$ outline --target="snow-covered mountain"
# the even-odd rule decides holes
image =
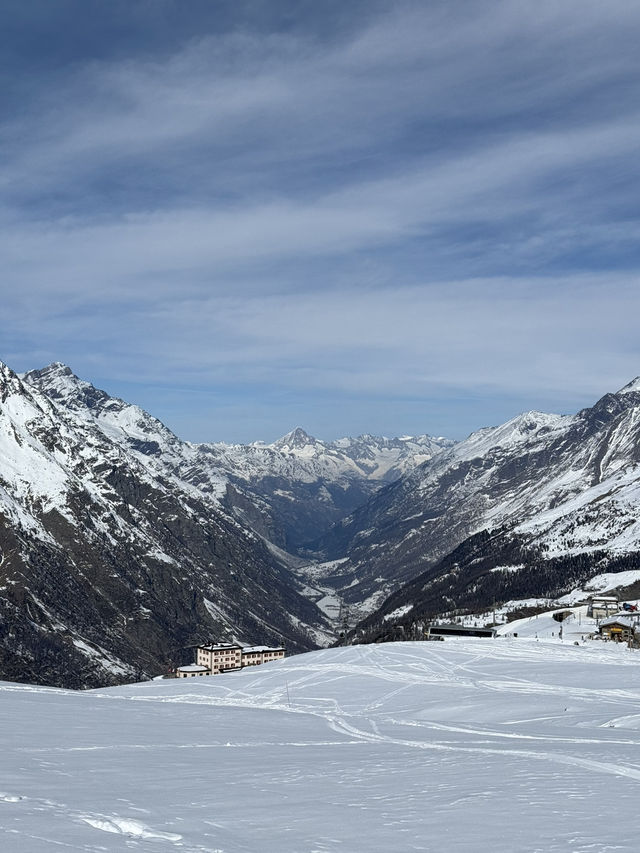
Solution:
[[[299,427],[272,444],[229,445],[221,443],[197,445],[200,458],[205,457],[228,478],[227,502],[239,519],[265,535],[276,544],[288,550],[296,551],[315,541],[332,525],[361,505],[385,483],[392,481],[453,444],[451,440],[426,435],[396,439],[366,435],[327,442],[314,438]],[[246,495],[252,500],[247,505]]]
[[[331,442],[323,442],[307,434],[299,427],[274,443],[271,447],[278,450],[284,457],[296,460],[302,470],[327,478],[338,473],[345,475],[354,474],[379,483],[391,482],[455,443],[449,439],[426,435],[391,438],[369,435],[362,435],[356,438],[347,437]]]
[[[459,444],[426,436],[389,439],[366,435],[324,443],[298,428],[272,444],[198,444],[182,441],[151,415],[84,382],[61,363],[19,377],[3,366],[0,406],[0,611],[7,615],[0,624],[4,671],[15,673],[39,657],[38,670],[44,681],[71,655],[79,671],[77,683],[104,680],[105,666],[122,678],[129,661],[151,670],[169,656],[168,642],[184,647],[201,632],[234,634],[251,642],[284,638],[292,649],[329,641],[332,629],[324,614],[338,615],[341,600],[361,614],[370,613],[392,594],[368,624],[418,605],[422,613],[485,606],[488,601],[565,592],[597,572],[632,569],[640,548],[640,378],[573,416],[526,412],[500,426],[481,429]]]
[[[312,437],[299,427],[272,444],[256,442],[248,445],[219,443],[194,444],[179,439],[159,421],[137,406],[112,397],[75,376],[66,365],[55,363],[46,368],[25,373],[24,379],[67,410],[96,425],[112,440],[126,446],[140,463],[167,476],[179,484],[187,483],[222,504],[241,522],[280,547],[293,550],[317,538],[333,523],[353,511],[385,483],[394,480],[440,451],[454,445],[451,440],[424,435],[399,439],[368,436],[325,442]]]
[[[19,376],[0,364],[0,671],[7,676],[67,685],[85,685],[126,678],[137,668],[156,673],[187,644],[217,636],[234,636],[247,642],[284,642],[294,651],[330,641],[333,628],[313,602],[325,594],[295,572],[302,560],[282,550],[317,535],[368,497],[382,483],[452,442],[427,438],[393,440],[364,437],[325,444],[297,430],[272,445],[195,444],[181,440],[155,418],[137,406],[112,397],[75,376],[67,366],[59,363]]]
[[[614,559],[640,550],[640,380],[635,380],[615,394],[607,394],[592,407],[570,417],[528,412],[500,426],[480,430],[385,489],[331,531],[324,541],[327,558],[338,560],[324,581],[342,591],[347,600],[372,608],[385,594],[438,565],[439,561],[475,534],[500,532],[500,547],[494,535],[483,544],[481,538],[468,548],[477,564],[489,546],[495,554],[517,541],[516,553],[525,548],[539,560],[567,559],[593,553]]]
[[[56,365],[47,376],[30,374],[24,380],[0,364],[0,669],[6,678],[80,686],[127,679],[138,670],[156,673],[180,657],[181,647],[212,637],[233,636],[248,642],[286,642],[290,649],[308,649],[331,636],[324,616],[302,592],[307,590],[262,539],[238,522],[220,500],[224,478],[207,468],[205,482],[184,475],[187,462],[182,443],[159,423],[140,410],[109,398],[75,379],[72,395],[65,369]],[[42,393],[45,380],[57,383],[58,393]]]

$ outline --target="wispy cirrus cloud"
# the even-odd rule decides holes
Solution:
[[[356,4],[352,16],[330,3],[335,19],[329,27],[310,6],[291,25],[259,3],[225,4],[217,25],[198,3],[203,26],[177,30],[173,39],[156,11],[152,43],[131,38],[118,50],[64,57],[48,76],[26,81],[0,123],[5,158],[0,168],[5,358],[21,368],[59,357],[94,379],[117,384],[137,376],[143,393],[153,402],[152,383],[185,381],[224,397],[231,387],[253,394],[259,377],[265,413],[269,392],[286,428],[291,423],[280,393],[298,392],[314,417],[313,392],[359,395],[367,416],[393,398],[486,390],[488,400],[554,402],[566,376],[569,396],[595,394],[639,371],[640,354],[625,323],[636,306],[638,226],[635,168],[640,80],[634,46],[640,27],[640,9],[618,0],[605,7],[595,2],[487,2]],[[459,434],[479,425],[477,407],[463,415],[459,406],[449,421],[420,427]],[[140,22],[152,12],[133,3]],[[399,408],[397,431],[408,431]]]

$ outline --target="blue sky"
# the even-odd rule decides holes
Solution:
[[[3,1],[0,31],[0,235],[2,322],[0,359],[20,371],[62,360],[95,385],[147,408],[183,437],[194,440],[270,440],[298,425],[323,438],[365,432],[396,434],[429,432],[457,438],[526,410],[575,411],[640,374],[638,167],[640,131],[640,5],[621,0],[384,2],[281,0],[55,0]]]

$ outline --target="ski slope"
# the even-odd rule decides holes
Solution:
[[[517,638],[463,639],[434,643],[408,643],[323,650],[228,675],[140,684],[82,693],[7,683],[0,684],[2,763],[0,769],[0,851],[32,853],[58,851],[177,851],[191,853],[400,853],[407,851],[491,851],[495,853],[588,853],[638,850],[640,778],[640,653],[613,644],[589,643],[577,645]]]

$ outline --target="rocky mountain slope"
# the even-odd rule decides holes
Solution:
[[[249,445],[217,443],[196,444],[180,440],[159,421],[140,408],[110,396],[77,377],[63,364],[55,363],[46,368],[25,374],[24,379],[66,410],[95,425],[112,440],[125,446],[140,463],[164,474],[178,484],[188,484],[221,504],[239,521],[282,548],[293,552],[359,506],[385,483],[394,480],[454,443],[449,439],[424,436],[391,439],[369,435],[328,442],[320,441],[298,428],[272,444],[257,442]]]
[[[7,677],[84,685],[131,678],[135,670],[156,671],[190,642],[224,634],[253,642],[283,640],[297,651],[330,641],[334,627],[324,614],[337,616],[342,601],[367,618],[368,632],[432,614],[481,607],[499,599],[560,594],[598,572],[633,568],[640,555],[640,378],[572,417],[530,412],[497,427],[482,429],[458,444],[428,437],[389,439],[368,436],[323,443],[298,428],[273,444],[230,445],[185,443],[143,409],[113,398],[76,377],[62,364],[18,376],[2,365],[0,423],[0,666]]]
[[[303,549],[331,526],[361,505],[384,484],[393,481],[453,444],[451,440],[426,435],[392,439],[369,435],[324,442],[310,436],[299,427],[271,445],[201,445],[201,452],[210,453],[220,469],[225,471],[233,488],[228,490],[228,501],[235,509],[237,517],[249,524],[256,524],[234,491],[249,492],[253,506],[259,506],[268,520],[268,534],[270,539],[287,550],[296,551]]]
[[[67,366],[58,363],[19,376],[0,364],[0,671],[4,677],[78,687],[125,680],[140,672],[155,674],[183,655],[183,648],[198,641],[229,636],[248,642],[284,642],[294,652],[330,642],[334,628],[314,602],[325,595],[296,570],[303,561],[285,551],[347,513],[381,485],[452,442],[425,437],[390,440],[366,436],[325,444],[298,429],[271,445],[194,444],[180,440],[159,421],[136,406],[114,398],[75,376]]]
[[[612,560],[640,550],[640,378],[616,393],[605,395],[599,402],[571,417],[529,412],[501,426],[481,430],[383,490],[332,530],[322,543],[326,557],[334,560],[322,581],[340,592],[346,600],[372,610],[388,593],[425,572],[432,578],[451,571],[451,561],[439,562],[467,540],[476,566],[489,557],[488,571],[504,563],[509,570],[526,563],[553,559]],[[500,534],[474,550],[473,535],[496,530]],[[459,595],[460,586],[451,582],[450,597]],[[407,604],[394,597],[394,607]],[[533,556],[525,561],[522,550]],[[445,583],[440,592],[449,594]],[[507,559],[505,551],[517,556]],[[497,563],[492,558],[501,553]]]
[[[181,656],[181,647],[213,637],[233,636],[248,642],[285,642],[291,651],[311,648],[330,637],[329,624],[303,591],[303,586],[258,535],[239,524],[220,502],[221,487],[212,470],[204,484],[180,476],[184,463],[179,440],[155,421],[152,437],[146,429],[148,417],[83,385],[83,400],[49,396],[38,387],[43,378],[31,375],[24,380],[0,364],[0,671],[5,678],[83,687],[125,680],[140,672],[156,674]]]

